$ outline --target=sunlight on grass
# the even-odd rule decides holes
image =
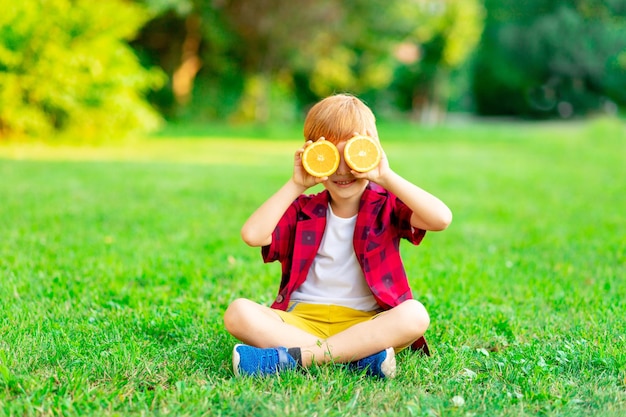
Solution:
[[[289,156],[295,142],[279,141],[266,141],[250,139],[224,138],[210,138],[210,140],[179,138],[172,139],[162,138],[136,140],[121,144],[89,146],[56,145],[49,143],[10,143],[0,145],[0,158],[19,160],[64,161],[154,161],[180,163],[194,163],[218,165],[223,164],[264,165],[270,160],[279,160]]]

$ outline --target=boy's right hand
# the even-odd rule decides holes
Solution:
[[[302,155],[305,149],[314,142],[310,140],[305,142],[304,146],[297,150],[295,153],[294,163],[293,180],[296,184],[306,188],[307,189],[317,184],[328,180],[328,177],[316,177],[309,174],[304,168],[302,161]],[[326,140],[322,136],[319,140]]]

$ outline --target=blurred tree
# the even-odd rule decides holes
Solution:
[[[309,0],[296,2],[285,0],[257,0],[253,2],[245,0],[224,1],[224,13],[237,39],[233,53],[240,58],[241,70],[244,76],[244,83],[238,109],[234,116],[238,119],[266,122],[270,119],[270,108],[275,107],[271,102],[273,94],[283,98],[292,92],[293,73],[299,64],[296,59],[306,56],[308,61],[317,61],[316,57],[307,53],[307,48],[316,41],[316,35],[324,25],[333,26],[338,20],[337,5],[328,0]]]
[[[432,51],[406,66],[419,75],[406,77],[403,82],[411,85],[408,90],[398,87],[397,94],[408,98],[409,108],[420,106],[416,112],[435,106],[445,107],[447,72],[464,62],[480,34],[480,9],[476,0],[461,2],[446,1],[441,11],[436,7],[441,1],[427,0],[347,0],[340,2],[325,0],[306,0],[295,2],[284,0],[258,0],[253,2],[242,0],[140,0],[156,11],[161,10],[161,16],[146,27],[138,43],[139,48],[145,47],[172,76],[172,102],[180,108],[185,106],[189,99],[189,88],[182,94],[176,89],[176,72],[187,74],[186,87],[195,82],[195,93],[201,92],[205,101],[222,109],[238,95],[232,117],[244,120],[268,121],[271,108],[275,118],[277,103],[289,101],[295,95],[303,108],[319,98],[340,91],[347,91],[367,97],[372,105],[381,95],[376,92],[388,87],[394,76],[394,67],[399,63],[393,54],[401,43]],[[184,44],[193,45],[190,71],[184,71]],[[195,15],[203,41],[197,42],[198,25],[194,23],[192,32],[186,22]],[[225,91],[231,91],[230,100],[214,99]],[[197,40],[188,43],[189,36]]]
[[[594,111],[604,111],[615,112],[618,104],[626,104],[626,0],[578,0],[574,2],[562,0],[528,0],[524,2],[509,0],[487,0],[488,15],[487,28],[481,46],[474,77],[474,91],[478,111],[483,114],[508,114],[538,117],[559,116],[565,118]]]
[[[397,66],[392,88],[397,104],[400,108],[410,110],[415,119],[428,123],[437,123],[443,119],[447,110],[451,86],[451,73],[464,65],[479,42],[484,23],[484,11],[480,0],[421,0],[413,2],[410,8],[406,3],[402,14],[415,23],[415,27],[396,50]]]
[[[208,0],[136,0],[140,4],[145,5],[154,17],[148,24],[143,27],[133,45],[146,65],[159,65],[168,75],[169,83],[151,97],[161,111],[170,116],[174,116],[191,102],[199,70],[203,69],[207,78],[219,78],[233,70],[234,59],[231,55],[234,41],[230,30],[224,21],[222,7],[220,2]]]
[[[324,97],[337,91],[348,91],[358,94],[387,87],[392,78],[393,59],[392,54],[394,46],[403,39],[414,28],[415,23],[403,14],[402,5],[406,2],[398,0],[347,0],[340,3],[330,3],[327,7],[327,19],[318,20],[311,25],[313,36],[310,41],[302,45],[301,49],[294,54],[292,60],[295,71],[305,76],[308,82],[307,86],[316,98]]]
[[[149,17],[144,9],[120,0],[97,2],[86,0],[22,0],[17,2],[4,2],[0,16],[0,136],[32,135],[41,137],[61,133],[83,140],[118,137],[136,130],[144,130],[156,127],[161,119],[143,98],[144,92],[159,85],[163,78],[160,71],[143,69],[127,42]]]
[[[376,93],[389,87],[395,76],[400,78],[395,92],[401,99],[410,102],[408,109],[419,115],[438,115],[446,108],[450,70],[458,67],[466,60],[478,41],[482,27],[482,9],[478,0],[466,0],[462,2],[446,0],[347,0],[342,2],[312,1],[294,3],[283,0],[265,0],[253,3],[242,0],[232,0],[227,3],[230,17],[238,34],[245,34],[242,44],[249,59],[246,72],[250,74],[263,74],[262,80],[276,79],[276,74],[283,74],[285,80],[296,83],[299,95],[313,101],[338,91],[349,91],[369,98],[370,104],[375,104],[381,95]],[[394,74],[394,68],[404,57],[397,58],[399,49],[409,46],[416,50],[415,58],[399,63],[410,70],[403,73],[402,68]],[[256,100],[256,108],[268,108],[262,100]]]
[[[302,4],[278,0],[262,0],[251,2],[236,0],[137,0],[145,5],[157,15],[143,30],[135,46],[146,59],[161,66],[170,76],[171,82],[166,89],[172,94],[169,100],[165,91],[157,100],[164,111],[171,116],[179,116],[191,107],[193,111],[200,107],[210,117],[224,117],[228,115],[239,119],[267,120],[271,91],[282,84],[289,91],[290,69],[289,59],[292,53],[311,37],[310,25],[319,19],[323,20],[318,11],[324,11],[323,2],[306,1]],[[193,105],[200,102],[200,106]]]

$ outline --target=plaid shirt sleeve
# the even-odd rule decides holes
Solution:
[[[415,245],[419,245],[426,234],[425,230],[417,229],[410,225],[410,220],[413,212],[409,207],[400,200],[396,198],[394,202],[395,206],[391,220],[397,230],[400,237],[405,239]]]
[[[299,211],[299,199],[292,203],[283,215],[272,234],[272,241],[269,245],[262,247],[261,253],[265,263],[277,261],[281,262],[281,278],[280,289],[285,288],[290,280],[291,268],[293,263],[293,259],[295,235],[295,230],[297,223],[297,219]]]
[[[283,215],[272,234],[272,241],[269,245],[262,247],[262,254],[264,262],[282,261],[285,259],[290,259],[293,252],[294,240],[294,230],[296,226],[297,212],[297,201],[294,201]]]

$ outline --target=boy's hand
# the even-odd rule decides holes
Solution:
[[[315,177],[309,174],[304,168],[302,161],[302,155],[305,149],[314,142],[310,140],[305,142],[304,146],[296,151],[294,161],[293,181],[297,184],[307,189],[317,184],[328,180],[328,177]],[[326,140],[322,136],[319,140]]]
[[[378,184],[384,187],[385,178],[392,172],[387,158],[385,153],[381,145],[378,136],[373,136],[368,131],[365,135],[369,136],[375,140],[378,144],[381,152],[381,159],[377,167],[367,172],[363,172],[363,173],[352,170],[351,171],[355,178],[362,179],[366,179],[373,182]],[[355,132],[355,136],[361,133]]]

